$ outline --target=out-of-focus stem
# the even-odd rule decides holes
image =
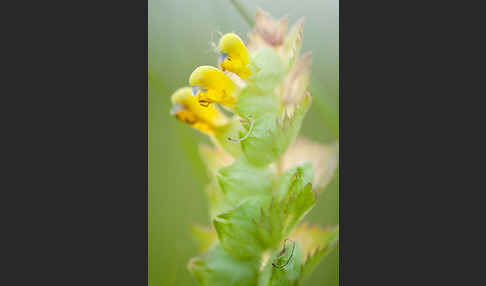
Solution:
[[[253,27],[254,23],[253,19],[243,5],[236,0],[230,0],[230,1],[240,14],[245,21],[247,22],[250,27]]]

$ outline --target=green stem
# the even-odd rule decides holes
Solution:
[[[236,0],[230,0],[230,1],[242,17],[247,23],[250,27],[253,27],[254,23],[253,19],[252,18],[249,13],[242,4],[238,3],[240,2]]]

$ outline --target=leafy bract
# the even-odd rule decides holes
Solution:
[[[241,154],[241,148],[239,144],[236,144],[227,139],[230,138],[237,138],[239,133],[243,130],[242,126],[239,120],[235,116],[229,123],[219,128],[214,137],[219,145],[227,152],[236,158]]]
[[[230,255],[217,243],[201,256],[193,258],[189,261],[188,268],[200,285],[209,286],[252,286],[256,285],[258,277],[258,271],[259,261],[255,259],[240,260]]]
[[[270,168],[254,166],[248,163],[244,157],[241,157],[231,165],[220,169],[217,176],[220,187],[228,202],[235,204],[251,196],[270,195],[273,181],[273,172]]]
[[[235,112],[243,118],[249,119],[255,119],[267,116],[276,116],[279,114],[280,106],[279,98],[274,94],[270,92],[265,93],[250,86],[241,91],[241,93],[237,100],[235,107]]]
[[[310,181],[312,181],[312,168],[310,164],[307,164],[288,171],[277,184],[278,187],[273,195],[263,194],[255,195],[244,200],[233,209],[227,212],[217,215],[213,221],[214,226],[217,232],[219,240],[223,248],[237,257],[252,257],[259,256],[266,249],[274,247],[282,238],[289,233],[292,229],[305,215],[313,206],[316,200],[312,188]]]
[[[298,106],[292,117],[278,115],[270,113],[258,117],[254,119],[253,127],[247,138],[241,141],[241,147],[246,157],[250,163],[257,165],[266,165],[273,162],[285,152],[289,145],[293,143],[300,129],[304,117],[311,103],[311,96],[306,96]]]
[[[258,279],[258,286],[292,286],[297,285],[301,275],[302,258],[301,247],[297,241],[291,241],[284,244],[283,249],[279,249],[275,250],[267,261]]]
[[[219,215],[213,220],[213,224],[217,232],[219,240],[223,248],[233,255],[240,258],[257,257],[262,253],[264,249],[268,247],[264,237],[261,236],[256,222],[260,217],[260,213],[263,208],[267,208],[270,201],[270,196],[259,196],[247,199],[231,211]]]
[[[252,54],[251,60],[251,64],[252,74],[249,78],[249,84],[262,91],[263,92],[267,92],[271,91],[276,88],[280,84],[282,79],[284,75],[284,67],[282,61],[280,57],[275,50],[269,47],[263,47]]]

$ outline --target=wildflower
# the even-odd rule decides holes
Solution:
[[[197,97],[197,100],[201,106],[208,107],[211,103],[215,103],[230,107],[234,105],[236,100],[235,93],[237,87],[233,81],[220,70],[211,66],[200,66],[194,70],[189,79],[189,83],[192,87],[192,94]]]
[[[187,87],[179,88],[172,96],[171,99],[173,106],[170,113],[178,119],[188,124],[194,128],[206,134],[214,134],[217,128],[225,124],[227,120],[223,114],[213,106],[204,107],[199,104],[196,98],[192,96],[191,88]]]
[[[240,37],[233,33],[227,33],[220,39],[218,48],[221,55],[219,62],[219,65],[223,71],[229,71],[238,75],[241,79],[246,79],[251,75],[249,64],[249,57],[247,49]]]
[[[217,47],[221,55],[217,67],[201,66],[195,69],[189,79],[189,86],[178,90],[172,95],[173,108],[171,113],[194,128],[208,134],[213,146],[202,145],[199,150],[207,168],[210,181],[205,190],[212,227],[193,227],[193,233],[200,247],[201,255],[190,260],[188,268],[200,285],[295,285],[312,272],[319,260],[338,245],[340,227],[318,228],[299,223],[316,203],[317,194],[333,179],[338,162],[338,144],[322,145],[301,137],[297,138],[303,119],[312,102],[312,98],[308,91],[311,60],[311,53],[306,53],[299,58],[303,32],[303,19],[299,20],[288,32],[287,19],[275,20],[260,10],[256,16],[254,28],[246,46],[238,35],[229,33],[222,36]],[[232,115],[223,114],[215,104],[228,108]]]

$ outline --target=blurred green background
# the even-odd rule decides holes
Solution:
[[[196,148],[201,141],[208,141],[206,137],[169,116],[171,94],[178,88],[186,85],[190,74],[198,65],[216,65],[217,57],[210,45],[211,41],[218,42],[218,32],[236,32],[245,42],[251,29],[229,0],[148,0],[148,54],[149,58],[148,103],[148,164],[148,175],[149,285],[197,285],[186,268],[187,261],[198,253],[188,228],[193,224],[209,225],[206,202],[203,189],[208,181],[205,169]],[[313,98],[313,104],[304,122],[301,134],[318,142],[327,143],[338,139],[338,93],[339,89],[338,74],[338,0],[312,1],[308,0],[292,1],[240,1],[253,16],[259,7],[277,18],[287,16],[290,27],[299,17],[306,17],[302,52],[313,51],[313,59],[310,91]],[[316,206],[305,219],[311,223],[325,226],[339,223],[338,176],[337,175],[319,197]],[[324,258],[305,285],[338,285],[338,250]]]

